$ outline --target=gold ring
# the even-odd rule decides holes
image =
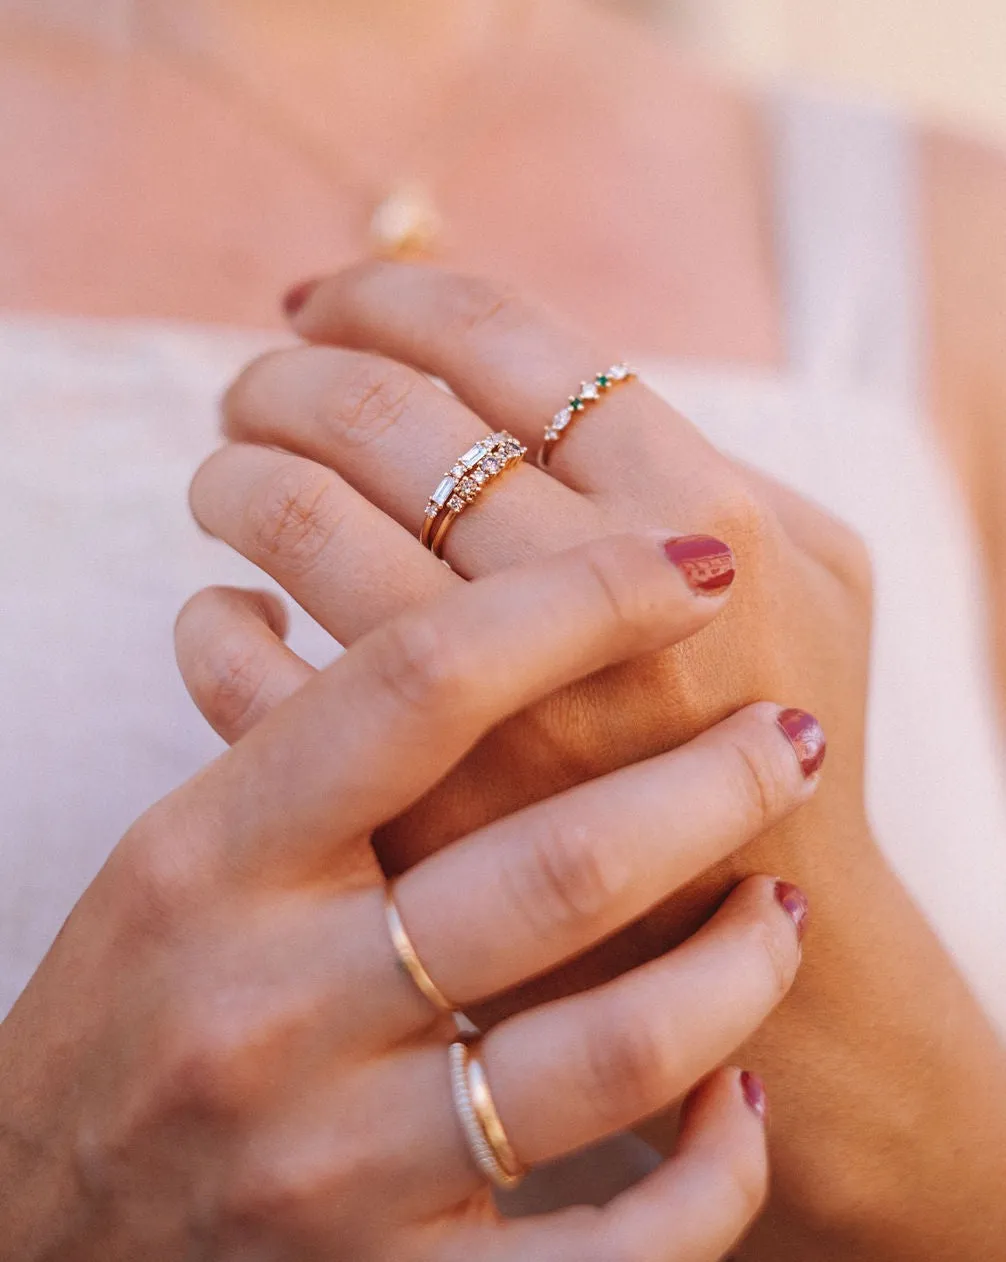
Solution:
[[[392,889],[388,885],[385,895],[385,912],[387,925],[393,948],[401,971],[408,976],[424,997],[438,1010],[445,1013],[454,1013],[456,1008],[439,989],[424,967],[405,928],[394,900]]]
[[[476,443],[462,455],[437,486],[425,507],[423,524],[420,533],[420,541],[440,558],[447,534],[457,517],[478,498],[490,483],[523,460],[528,449],[506,431],[499,431]]]
[[[636,370],[623,363],[619,363],[596,375],[592,381],[582,382],[578,393],[570,396],[566,405],[554,416],[545,429],[543,440],[536,457],[539,468],[546,468],[553,449],[567,429],[587,408],[600,400],[604,394],[618,384],[636,378]]]
[[[472,1157],[480,1172],[494,1185],[509,1190],[518,1186],[527,1172],[514,1153],[492,1098],[483,1066],[475,1047],[464,1040],[456,1040],[449,1048],[450,1075],[454,1105]]]

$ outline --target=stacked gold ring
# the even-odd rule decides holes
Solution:
[[[501,1189],[513,1189],[522,1181],[527,1172],[512,1148],[493,1100],[484,1068],[476,1046],[460,1038],[449,1046],[449,1059],[452,1093],[456,1112],[473,1160],[486,1179]]]
[[[598,401],[617,384],[633,379],[637,376],[636,371],[624,363],[617,363],[604,372],[596,374],[592,381],[582,382],[578,393],[570,396],[566,404],[552,419],[545,429],[543,440],[537,455],[537,464],[543,469],[547,467],[552,451],[564,434],[583,412]]]
[[[476,443],[465,452],[445,475],[431,496],[424,510],[424,518],[419,540],[440,558],[447,534],[457,517],[480,496],[489,484],[522,461],[528,450],[507,431],[499,431]]]
[[[399,967],[431,1005],[439,1011],[446,1013],[455,1013],[455,1005],[443,994],[424,967],[406,930],[394,899],[390,885],[385,892],[385,914],[388,931]]]

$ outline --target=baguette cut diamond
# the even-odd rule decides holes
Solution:
[[[456,484],[455,480],[451,475],[446,475],[439,484],[431,497],[431,502],[443,508],[454,489]]]
[[[485,450],[481,442],[472,446],[460,459],[458,463],[462,465],[466,470],[472,469],[482,458],[485,453]]]

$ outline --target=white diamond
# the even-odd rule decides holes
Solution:
[[[443,478],[431,497],[431,502],[441,507],[446,503],[448,498],[454,490],[457,481],[449,475]]]
[[[494,455],[485,459],[482,466],[488,476],[493,476],[499,473],[502,467],[499,460]]]
[[[478,492],[478,487],[473,479],[469,477],[465,477],[458,486],[457,491],[458,495],[463,499],[469,502],[475,497]]]
[[[432,519],[437,517],[441,511],[441,507],[433,503],[429,503],[425,509],[425,515]]]
[[[455,495],[451,497],[447,504],[449,510],[455,513],[460,513],[464,507],[464,501]]]
[[[599,398],[599,391],[597,385],[592,382],[583,382],[579,392],[579,397],[586,401],[591,401]]]
[[[464,476],[465,470],[464,466],[460,464],[455,464],[450,471],[450,475],[456,479],[459,479]]]
[[[630,371],[625,364],[619,364],[611,367],[606,375],[615,381],[622,381],[628,376]]]
[[[475,444],[467,451],[461,457],[458,463],[462,465],[467,471],[473,468],[481,459],[484,454],[484,449],[482,443],[480,442]]]
[[[478,468],[474,472],[472,476],[475,482],[480,486],[484,484],[488,479],[488,475],[482,468]]]
[[[557,431],[561,431],[567,427],[573,415],[572,408],[566,407],[561,410],[553,419],[551,427]]]

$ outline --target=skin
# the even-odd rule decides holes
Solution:
[[[194,480],[191,502],[198,521],[265,569],[343,643],[405,604],[546,550],[623,525],[667,521],[731,541],[741,580],[725,615],[685,647],[601,676],[499,729],[438,789],[374,839],[386,870],[400,872],[468,826],[500,817],[546,794],[688,740],[741,703],[782,691],[822,718],[835,753],[830,776],[814,803],[582,961],[474,1011],[479,1022],[587,985],[661,951],[703,922],[740,874],[769,867],[793,871],[815,901],[818,936],[792,1000],[748,1048],[777,1095],[774,1200],[740,1257],[865,1259],[994,1257],[1003,1228],[992,1208],[975,1218],[968,1206],[993,1206],[1006,1142],[1002,1046],[927,927],[887,868],[869,832],[863,804],[862,757],[869,622],[869,572],[858,540],[825,512],[716,451],[681,417],[637,381],[618,387],[574,426],[555,451],[546,474],[525,464],[459,519],[447,539],[448,571],[415,541],[425,496],[458,453],[493,427],[536,443],[549,402],[603,359],[601,349],[493,285],[427,266],[369,264],[314,287],[294,324],[313,345],[268,355],[248,368],[224,400],[225,427],[232,442],[209,460]],[[180,635],[181,665],[199,704],[226,738],[240,738],[253,713],[310,675],[245,603],[238,618],[219,608],[207,627]],[[595,873],[589,846],[566,855],[563,867]],[[674,1132],[671,1122],[650,1126],[647,1136],[666,1149]],[[424,374],[446,381],[456,398],[448,398]]]
[[[558,687],[694,633],[725,604],[694,593],[652,532],[605,540],[477,585],[463,585],[377,629],[261,723],[243,743],[154,808],[130,830],[71,916],[46,960],[0,1030],[4,1125],[0,1145],[0,1255],[7,1259],[106,1262],[142,1257],[352,1259],[362,1262],[519,1262],[716,1262],[748,1226],[768,1187],[763,1098],[750,1078],[718,1067],[790,989],[800,961],[796,892],[765,876],[740,883],[713,919],[686,944],[611,984],[501,1023],[481,1041],[479,1055],[519,1161],[544,1162],[648,1116],[689,1091],[676,1155],[608,1207],[506,1223],[499,1219],[454,1115],[446,1053],[456,1029],[397,966],[384,916],[385,883],[371,848],[371,832],[422,795],[496,725]],[[664,893],[814,794],[771,704],[733,716],[688,747],[546,802],[446,848],[397,882],[394,902],[437,982],[463,1002],[480,1000],[587,948],[648,905],[657,863]],[[607,868],[622,878],[574,913],[545,865],[558,834],[576,835],[601,812]],[[520,627],[539,609],[550,613],[549,630],[518,644]],[[668,847],[665,820],[672,799],[690,823]],[[508,670],[487,676],[482,664],[506,654]]]
[[[564,66],[564,110],[533,98],[507,122],[515,154],[564,188],[578,187],[594,156],[633,137],[618,171],[625,198],[612,209],[653,206],[652,217],[631,223],[640,263],[634,268],[606,221],[600,239],[587,197],[561,202],[561,234],[536,204],[530,217],[504,160],[471,157],[457,178],[479,192],[477,219],[453,212],[452,252],[459,262],[512,280],[570,313],[600,342],[677,356],[772,364],[781,360],[781,317],[767,231],[768,209],[759,132],[750,100],[672,61],[616,25],[558,7],[550,38],[534,43],[552,85],[556,63]],[[13,73],[2,77],[6,106],[40,127],[73,114],[89,132],[97,153],[73,199],[55,197],[66,147],[54,142],[41,163],[31,127],[4,129],[5,213],[11,240],[9,300],[16,306],[100,314],[166,314],[260,324],[275,320],[275,295],[292,276],[315,272],[359,252],[358,213],[332,226],[342,194],[303,157],[206,90],[192,87],[175,68],[158,55],[145,55],[141,75],[123,73],[120,63],[75,45],[60,47],[29,33],[2,42]],[[1002,464],[997,437],[1006,256],[998,227],[1006,201],[1006,182],[999,156],[940,134],[926,133],[923,154],[933,314],[933,382],[938,421],[980,522],[997,609],[1001,609],[1002,508],[992,492]],[[814,1070],[803,1083],[788,1076],[793,1122],[821,1114],[821,1085],[862,1128],[844,1136],[838,1160],[798,1147],[787,1159],[798,1180],[750,1257],[906,1257],[903,1186],[945,1189],[940,1170],[899,1168],[887,1184],[869,1160],[884,1129],[886,1084],[905,1079],[904,1044],[893,1029],[868,1067],[834,1049],[811,1048]],[[893,996],[879,990],[875,958],[900,959],[913,919],[857,829],[841,837],[867,865],[870,911],[862,909],[863,883],[843,888],[830,855],[813,877],[833,893],[833,904],[870,921],[869,948],[843,928],[818,972],[850,1033],[869,1038],[857,1022],[892,999],[925,1030],[925,1018],[907,997],[914,979],[896,975]],[[304,75],[303,96],[267,51],[261,27],[252,20],[235,28],[255,70],[294,102],[298,117],[317,120],[332,85]],[[974,1021],[941,958],[925,946],[918,955],[921,991]],[[902,1115],[933,1121],[956,1105],[954,1085],[938,1077],[916,1082]],[[766,1060],[788,1066],[809,1035],[795,1017],[766,1052]],[[169,231],[187,244],[164,267],[147,245]],[[264,212],[235,247],[233,225],[244,222],[249,187]],[[952,1182],[962,1193],[950,1216],[967,1232],[969,1185],[957,1168]],[[346,119],[364,154],[383,152],[360,118]],[[191,173],[184,206],[168,195],[168,171]],[[401,65],[400,51],[385,28],[373,46],[387,49],[387,64]],[[966,1240],[952,1256],[984,1257],[988,1239]],[[101,108],[111,85],[119,94],[115,129]],[[260,15],[260,9],[219,9],[222,18]],[[911,1159],[909,1137],[894,1133],[894,1148]],[[207,141],[207,116],[219,119],[219,139]],[[129,144],[139,133],[145,138],[142,157]],[[353,83],[349,54],[339,80]],[[992,1053],[983,1033],[975,1057]],[[979,1161],[993,1150],[968,1144]],[[120,232],[121,221],[136,224],[135,236]],[[976,1096],[991,1078],[977,1074]],[[657,111],[661,128],[642,125]],[[123,215],[108,216],[110,198]],[[541,117],[556,120],[543,135]]]

